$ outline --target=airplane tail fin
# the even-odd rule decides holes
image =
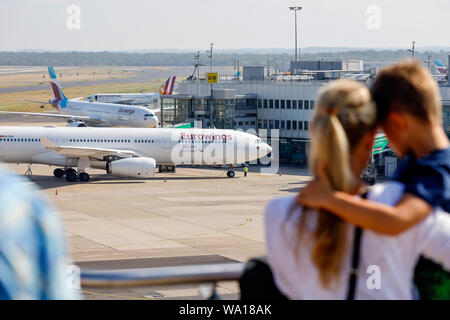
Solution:
[[[161,86],[159,90],[160,95],[170,95],[173,93],[174,85],[175,87],[176,76],[172,76],[162,85]]]
[[[54,97],[52,101],[52,104],[58,111],[60,106],[63,107],[65,106],[68,99],[67,99],[62,90],[61,86],[58,81],[56,75],[56,74],[52,66],[48,66],[48,70],[50,78],[50,82],[52,89]]]
[[[442,75],[446,75],[447,74],[447,70],[448,70],[446,66],[437,60],[434,61],[435,66],[439,73],[444,74]]]

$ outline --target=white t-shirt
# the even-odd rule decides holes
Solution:
[[[450,270],[450,215],[442,211],[436,210],[420,223],[397,236],[386,236],[367,230],[363,231],[360,250],[360,257],[357,286],[354,299],[412,299],[414,295],[413,275],[415,266],[420,256],[423,255]],[[302,208],[298,207],[289,215],[290,208],[296,197],[286,197],[272,200],[265,209],[265,229],[268,261],[274,276],[275,282],[280,291],[291,299],[346,299],[347,294],[355,225],[347,224],[346,251],[343,261],[339,279],[336,285],[329,289],[325,289],[320,283],[318,271],[311,259],[311,251],[314,241],[302,241],[298,246],[298,255],[294,254],[298,233],[298,222],[302,213]],[[377,185],[369,192],[368,199],[394,206],[402,197],[404,190],[404,186],[396,181]],[[307,230],[314,230],[317,219],[317,212],[312,211],[305,223]]]

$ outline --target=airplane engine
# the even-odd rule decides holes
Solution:
[[[72,122],[68,122],[67,127],[87,127],[87,126],[84,122],[78,121],[70,121]]]
[[[118,176],[140,178],[146,178],[150,177],[154,175],[154,171],[156,167],[156,163],[154,159],[150,158],[128,158],[107,162],[106,169],[107,173]]]

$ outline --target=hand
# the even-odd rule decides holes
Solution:
[[[324,208],[329,201],[333,194],[333,190],[330,185],[326,177],[325,171],[323,166],[319,165],[317,175],[318,175],[317,179],[309,183],[300,193],[297,198],[297,203],[303,206],[311,208]]]

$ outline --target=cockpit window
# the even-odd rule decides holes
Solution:
[[[152,114],[145,114],[145,117],[152,117],[154,115]]]
[[[260,139],[258,139],[255,141],[257,145],[258,144],[259,144],[263,141]]]

